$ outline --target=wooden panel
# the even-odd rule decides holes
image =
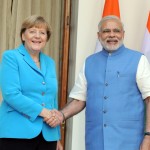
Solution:
[[[61,83],[60,86],[60,92],[59,97],[60,99],[59,104],[59,108],[65,107],[64,106],[67,102],[67,91],[68,85],[67,87],[68,83],[68,68],[69,52],[69,41],[70,25],[70,11],[71,7],[70,4],[70,0],[64,0],[64,25],[63,42],[62,59],[61,69],[60,82]],[[65,150],[65,137],[66,125],[62,125],[61,128],[61,132],[62,138],[61,142],[64,148],[64,150]]]

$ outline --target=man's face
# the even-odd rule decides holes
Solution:
[[[116,20],[112,19],[113,20],[108,20],[104,22],[103,23],[101,27],[101,29],[98,33],[98,37],[101,43],[105,50],[106,50],[110,52],[117,50],[123,43],[124,35],[124,31],[121,23]]]

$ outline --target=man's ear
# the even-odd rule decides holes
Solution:
[[[124,40],[125,31],[123,31],[123,38]]]
[[[100,33],[101,32],[97,32],[97,35],[99,39]]]

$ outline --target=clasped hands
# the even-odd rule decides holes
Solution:
[[[44,108],[42,112],[42,115],[41,115],[44,119],[44,120],[49,126],[54,127],[55,127],[63,123],[64,119],[65,119],[62,112],[59,111],[54,109],[55,110],[49,110],[45,108]]]

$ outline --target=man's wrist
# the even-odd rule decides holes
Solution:
[[[62,124],[66,124],[65,123],[66,118],[63,112],[62,111],[58,111],[62,114],[63,119],[62,122]]]

